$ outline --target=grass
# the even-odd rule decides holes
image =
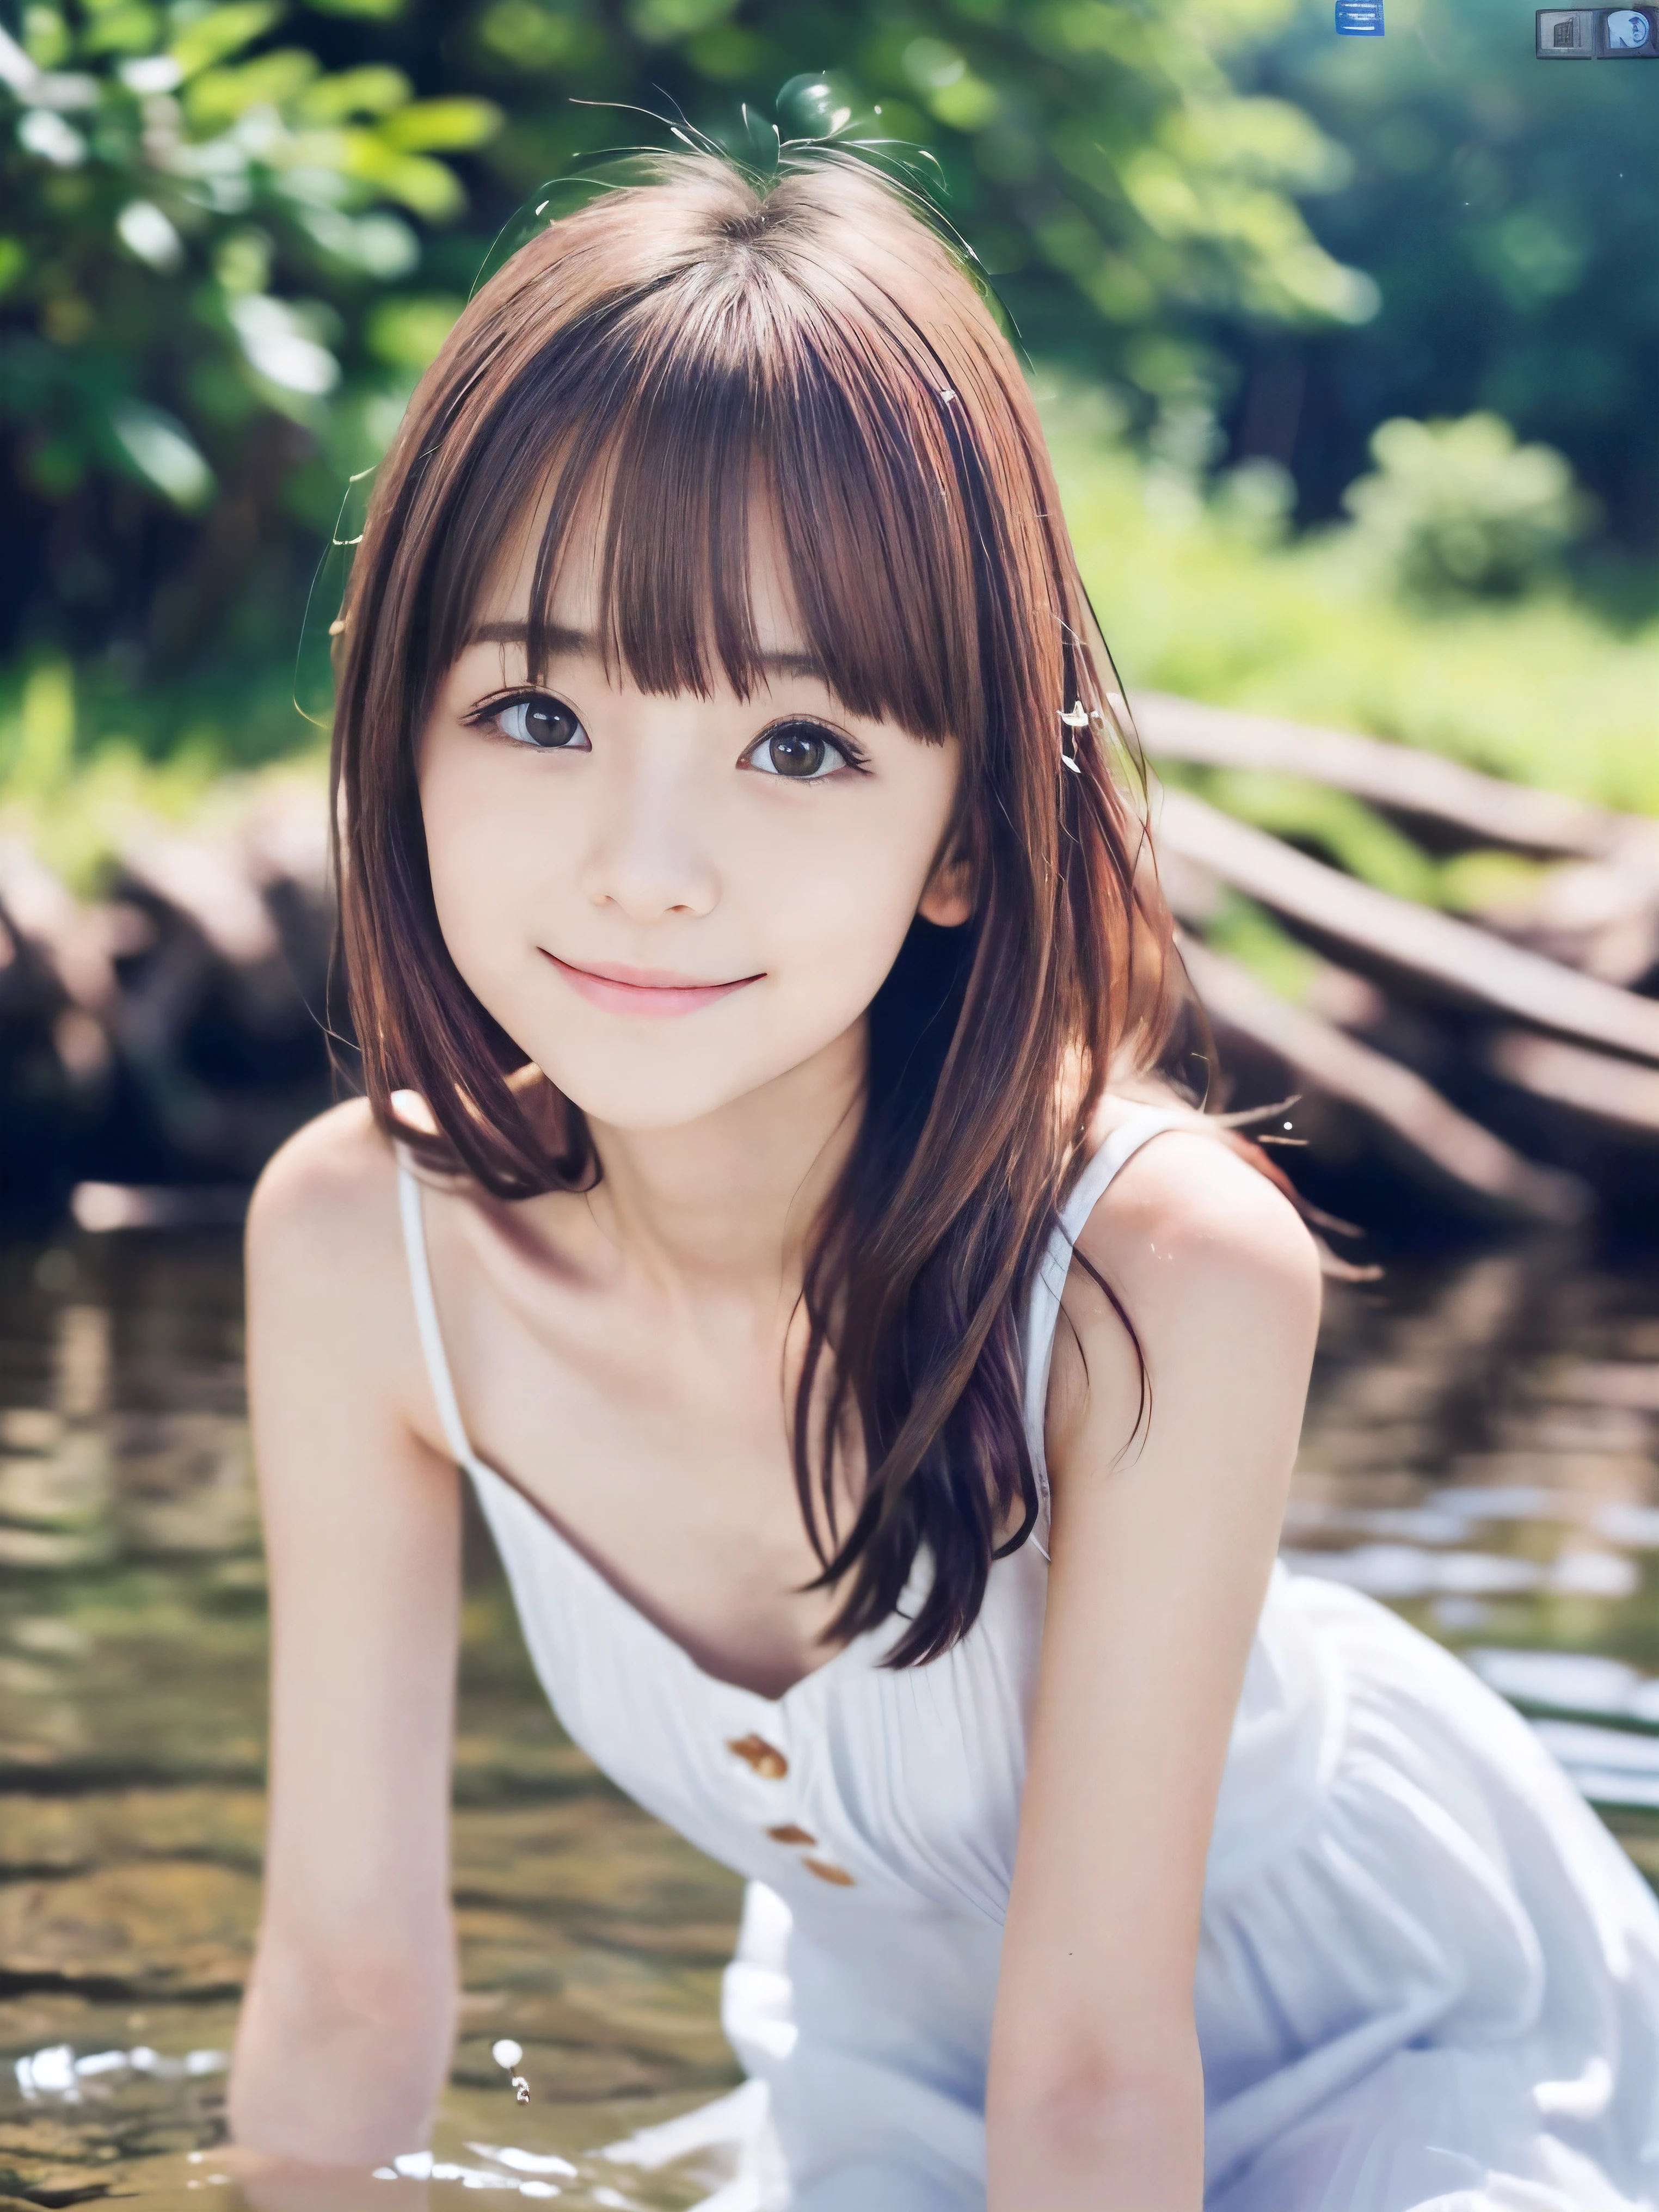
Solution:
[[[161,826],[202,828],[236,817],[260,783],[323,774],[326,756],[324,738],[288,706],[293,728],[291,751],[267,744],[253,750],[254,765],[236,742],[243,729],[240,714],[216,722],[208,700],[186,695],[179,702],[172,744],[156,744],[155,724],[169,702],[154,697],[136,702],[125,727],[118,702],[94,687],[89,702],[68,662],[47,658],[15,672],[0,690],[0,836],[19,836],[82,897],[95,897],[106,888],[122,844],[136,832]],[[276,720],[276,676],[262,690],[257,675],[244,687]]]
[[[1400,603],[1382,586],[1352,532],[1333,531],[1275,543],[1271,506],[1239,496],[1249,483],[1202,500],[1184,479],[1146,468],[1118,442],[1106,402],[1087,394],[1052,393],[1044,407],[1067,513],[1085,576],[1127,683],[1329,727],[1361,731],[1451,756],[1490,772],[1630,811],[1659,815],[1659,611],[1638,629],[1619,631],[1563,588],[1517,601],[1471,602],[1432,613]],[[1359,873],[1416,896],[1434,895],[1402,879],[1413,865],[1377,817],[1350,807],[1343,822],[1328,794],[1294,802],[1282,793],[1275,805],[1322,809],[1321,842]]]

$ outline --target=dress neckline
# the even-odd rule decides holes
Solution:
[[[524,1485],[470,1450],[459,1462],[481,1489],[495,1484],[527,1510],[535,1525],[601,1598],[703,1685],[727,1697],[738,1698],[775,1714],[783,1712],[796,1696],[829,1674],[854,1651],[864,1651],[882,1629],[867,1631],[845,1643],[775,1696],[716,1674],[699,1662],[686,1646],[607,1575]]]
[[[597,1595],[703,1685],[776,1714],[855,1653],[868,1660],[870,1646],[890,1625],[885,1622],[847,1641],[775,1697],[714,1673],[607,1574],[524,1483],[483,1458],[473,1447],[463,1420],[437,1310],[426,1238],[422,1187],[400,1149],[398,1157],[400,1212],[419,1336],[445,1438],[452,1455],[482,1492],[495,1485],[527,1510],[534,1525]],[[915,1573],[905,1596],[914,1595]]]
[[[402,1147],[396,1148],[399,1203],[409,1276],[424,1361],[447,1449],[482,1492],[494,1484],[528,1510],[533,1523],[599,1596],[658,1646],[675,1663],[710,1689],[779,1715],[856,1654],[868,1665],[872,1644],[897,1638],[890,1620],[849,1639],[774,1697],[714,1674],[696,1659],[690,1650],[615,1583],[524,1484],[477,1454],[462,1419],[437,1309],[426,1237],[422,1186]],[[1049,1495],[1042,1426],[1054,1332],[1074,1241],[1109,1183],[1135,1150],[1165,1128],[1191,1122],[1189,1115],[1148,1107],[1120,1123],[1091,1156],[1056,1218],[1033,1288],[1026,1328],[1027,1425],[1046,1522]],[[905,1617],[925,1570],[919,1556],[894,1621]],[[1030,1540],[1046,1564],[1048,1552],[1034,1534]]]

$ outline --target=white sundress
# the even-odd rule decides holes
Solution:
[[[1206,2095],[1206,2212],[1625,2212],[1659,2202],[1659,1903],[1526,1724],[1456,1660],[1363,1595],[1274,1570],[1233,1730],[1208,1863],[1194,2000]],[[477,1485],[539,1677],[566,1731],[627,1794],[750,1883],[737,1954],[724,1978],[723,2026],[750,2081],[718,2105],[611,2148],[615,2159],[647,2166],[720,2140],[733,2144],[738,2174],[704,2212],[983,2212],[987,2059],[1044,1610],[1048,1563],[1036,1540],[994,1565],[982,1614],[957,1646],[923,1668],[883,1669],[893,1625],[855,1640],[777,1699],[714,1679],[617,1591],[518,1487],[472,1452],[459,1412],[432,1296],[419,1182],[403,1167],[400,1199],[421,1340],[450,1449]],[[1075,1237],[1114,1174],[1141,1144],[1182,1119],[1160,1110],[1121,1124],[1085,1167],[1044,1258],[1026,1323],[1026,1420],[1039,1472],[1052,1338]]]

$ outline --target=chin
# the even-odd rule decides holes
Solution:
[[[557,1054],[538,1057],[544,1075],[596,1126],[640,1133],[687,1127],[731,1105],[785,1071],[769,1068],[754,1073],[727,1063],[718,1069],[605,1071],[562,1065]]]

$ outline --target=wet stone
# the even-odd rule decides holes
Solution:
[[[141,1994],[211,1993],[240,1987],[250,1959],[258,1905],[258,1881],[250,1873],[204,1863],[177,1861],[112,1867],[90,1875],[9,1882],[0,1887],[0,1954],[15,1981],[88,1982]]]

